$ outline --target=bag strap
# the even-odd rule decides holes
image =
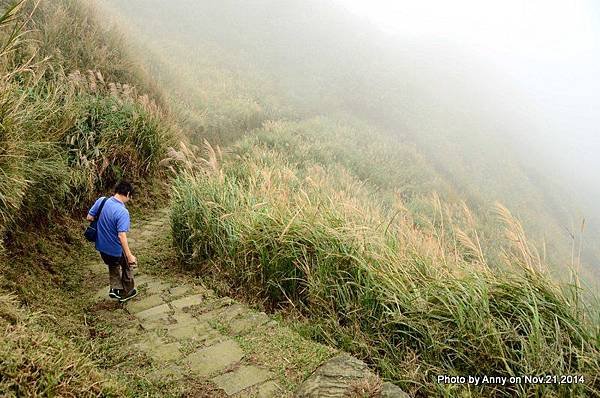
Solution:
[[[99,220],[101,213],[105,203],[109,198],[110,197],[105,197],[101,203],[97,213],[96,220]]]

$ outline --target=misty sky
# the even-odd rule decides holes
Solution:
[[[504,0],[500,1],[460,0],[450,2],[442,0],[407,1],[403,0],[334,0],[355,14],[362,16],[394,38],[424,40],[442,46],[452,46],[461,48],[460,59],[448,60],[464,68],[485,65],[511,84],[507,87],[496,87],[493,92],[507,102],[518,101],[522,106],[521,115],[527,122],[528,134],[520,133],[522,139],[541,150],[535,154],[545,161],[540,166],[550,173],[555,173],[568,181],[575,180],[569,189],[577,189],[583,184],[600,199],[600,111],[600,2],[577,0]]]

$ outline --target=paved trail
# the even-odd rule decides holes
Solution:
[[[218,297],[210,290],[194,285],[172,284],[161,278],[143,274],[143,263],[141,270],[136,272],[135,281],[140,295],[124,305],[125,310],[136,319],[137,326],[127,330],[136,336],[136,348],[146,353],[153,361],[155,370],[147,376],[150,380],[176,381],[185,377],[193,377],[213,385],[220,390],[221,395],[239,397],[279,397],[292,395],[278,384],[276,376],[269,369],[269,363],[247,359],[248,353],[238,342],[236,338],[252,331],[264,330],[267,335],[270,329],[284,328],[264,313],[255,311],[227,297]],[[349,387],[358,380],[374,377],[366,368],[347,355],[339,355],[327,363],[301,386],[298,395],[308,397],[316,396],[347,397]],[[142,222],[133,226],[130,235],[131,246],[137,254],[142,253],[161,236],[168,232],[168,210],[160,210],[151,222]],[[95,274],[106,273],[105,266],[100,261],[90,264]],[[107,300],[108,286],[99,290],[95,297],[97,301]],[[393,394],[393,386],[386,383],[384,397],[399,397],[403,395]],[[316,350],[325,348],[316,343],[305,342],[310,345],[314,344]]]

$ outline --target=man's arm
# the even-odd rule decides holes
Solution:
[[[103,198],[98,198],[88,212],[86,219],[91,222],[95,220],[95,217],[97,213],[101,202],[102,202]]]
[[[127,260],[130,264],[134,264],[138,263],[136,258],[132,253],[129,247],[126,232],[119,232],[118,235],[124,253]]]

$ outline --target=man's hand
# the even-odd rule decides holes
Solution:
[[[137,259],[131,252],[128,242],[126,232],[119,232],[118,235],[120,241],[127,261],[132,267],[133,268],[135,268],[137,264]]]
[[[137,265],[137,258],[132,254],[130,254],[127,258],[128,263],[133,266],[134,269]]]

